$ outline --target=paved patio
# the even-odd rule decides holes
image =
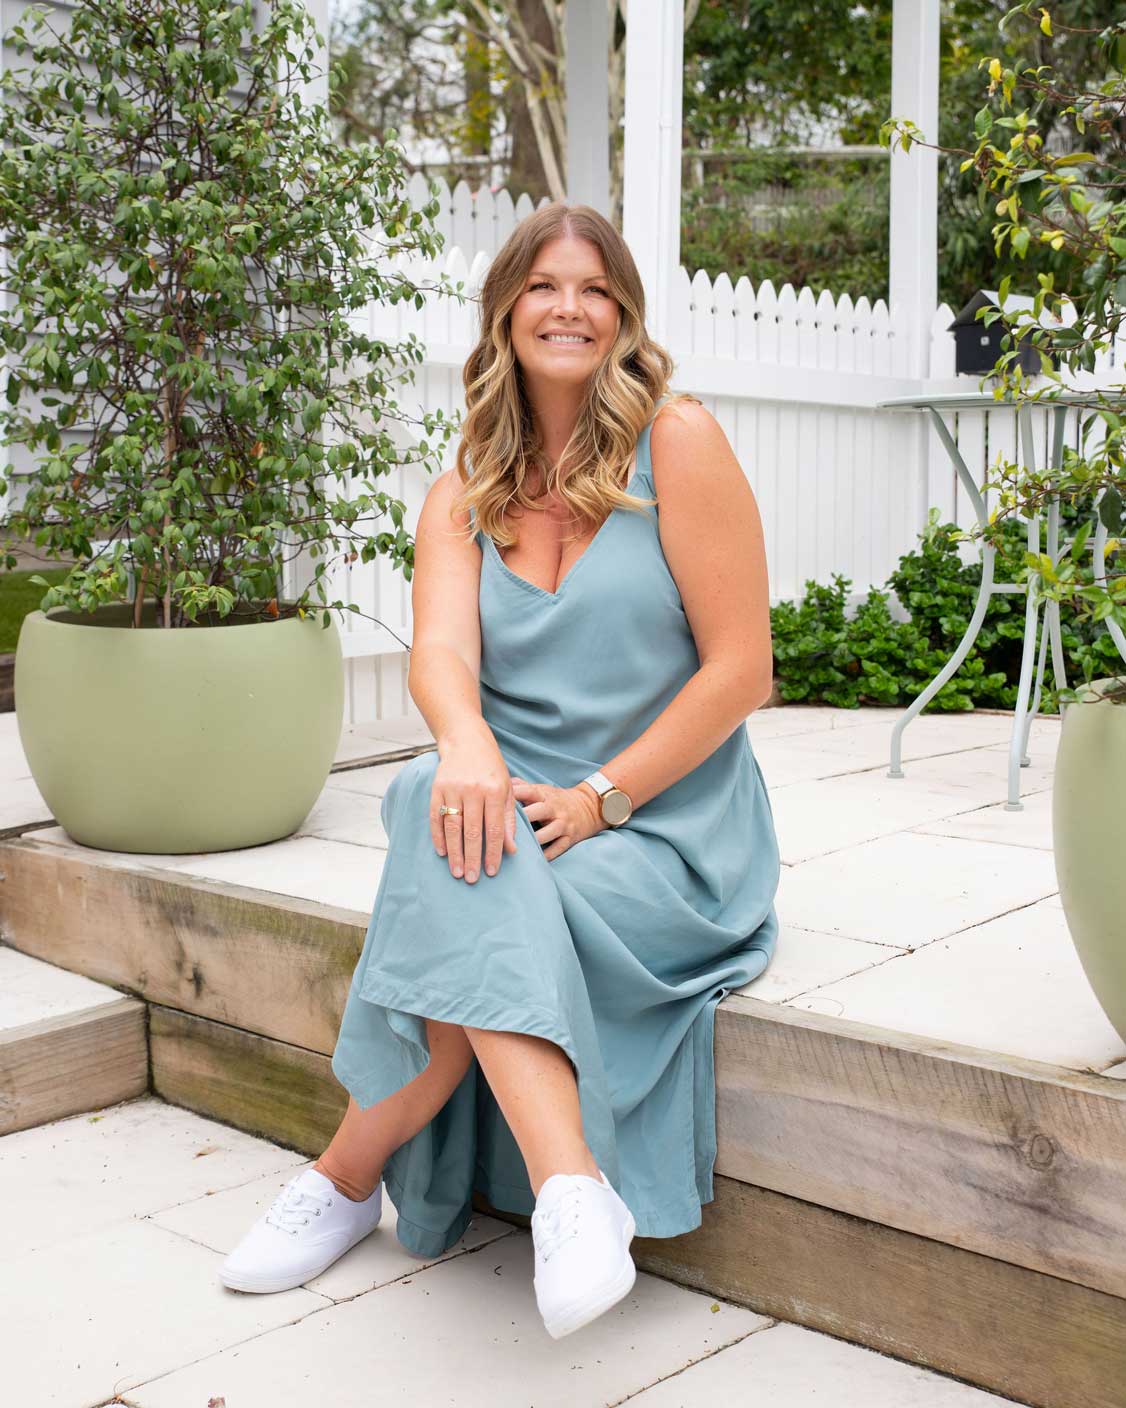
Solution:
[[[85,1408],[110,1403],[152,1408],[367,1408],[409,1404],[413,1408],[595,1408],[627,1402],[640,1408],[701,1408],[749,1401],[788,1405],[831,1403],[847,1408],[974,1408],[1010,1400],[815,1331],[769,1318],[641,1272],[630,1295],[597,1321],[558,1343],[546,1336],[533,1300],[531,1235],[496,1219],[476,1215],[460,1242],[436,1262],[416,1261],[398,1246],[390,1200],[380,1227],[323,1275],[290,1292],[262,1297],[229,1291],[215,1279],[219,1262],[249,1223],[306,1159],[150,1097],[10,1135],[0,1141],[0,1192],[10,1212],[0,1264],[0,1322],[4,1327],[4,1401],[23,1408]]]

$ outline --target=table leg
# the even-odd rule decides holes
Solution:
[[[1067,686],[1066,666],[1062,640],[1060,605],[1059,601],[1049,601],[1045,608],[1051,642],[1055,689],[1062,690]],[[1055,564],[1059,554],[1059,532],[1060,506],[1058,498],[1054,497],[1049,501],[1047,524],[1047,552]],[[1053,429],[1053,468],[1062,471],[1063,459],[1063,444],[1066,424],[1067,406],[1055,407]],[[1058,705],[1061,721],[1067,706],[1061,701]]]
[[[1100,491],[1096,505],[1096,524],[1093,551],[1093,575],[1095,583],[1103,588],[1107,587],[1105,554],[1108,537],[1108,530],[1102,520],[1099,506],[1106,490]],[[1126,634],[1112,617],[1107,617],[1104,624],[1125,663],[1126,661]]]
[[[1051,614],[1045,609],[1034,705],[1030,712],[1029,701],[1032,689],[1032,666],[1040,620],[1039,574],[1030,571],[1027,583],[1026,614],[1021,667],[1009,750],[1007,812],[1024,810],[1020,795],[1020,767],[1029,763],[1028,745],[1032,720],[1039,706],[1040,682],[1043,668],[1045,638],[1052,633]],[[1019,405],[1017,412],[1022,458],[1029,472],[1035,472],[1035,448],[1030,409],[1027,405]],[[1049,501],[1048,552],[1054,560],[1058,545],[1058,501],[1054,497]],[[1066,408],[1056,408],[1051,468],[1059,468],[1064,424],[1061,412]],[[1029,521],[1027,531],[1027,551],[1038,556],[1040,552],[1040,518],[1037,512]],[[1053,665],[1057,663],[1054,652]]]
[[[1026,750],[1027,727],[1031,722],[1029,703],[1032,686],[1032,670],[1040,616],[1040,598],[1036,590],[1037,574],[1030,574],[1026,602],[1026,614],[1021,667],[1009,750],[1007,811],[1023,811],[1023,803],[1020,798],[1020,782],[1019,775],[1022,758]],[[1038,514],[1030,520],[1028,528],[1028,552],[1038,554],[1040,545],[1039,518]]]
[[[1020,765],[1025,768],[1031,764],[1029,748],[1031,725],[1039,711],[1044,673],[1046,664],[1047,644],[1051,633],[1048,615],[1050,603],[1045,605],[1045,614],[1039,633],[1039,645],[1038,660],[1034,680],[1032,701],[1023,728]]]
[[[967,629],[950,659],[940,672],[906,709],[894,726],[891,739],[889,777],[902,779],[902,734],[906,727],[960,667],[973,645],[982,625],[994,587],[995,548],[983,541],[981,550],[982,576],[974,611]],[[940,413],[932,407],[929,411],[936,431],[948,454],[957,476],[972,506],[979,526],[985,527],[988,521],[987,509],[982,495]]]
[[[1023,728],[1021,766],[1030,766],[1030,736],[1032,723],[1039,711],[1041,692],[1046,662],[1046,646],[1051,641],[1053,666],[1058,688],[1063,687],[1060,681],[1065,679],[1060,626],[1060,607],[1057,601],[1046,601],[1044,608],[1044,617],[1041,629],[1039,653],[1032,704]],[[1059,501],[1053,498],[1049,503],[1048,513],[1046,551],[1054,565],[1059,555]],[[1056,460],[1058,464],[1062,436],[1061,423],[1057,415]]]
[[[973,615],[959,644],[945,666],[908,707],[896,723],[892,732],[889,777],[902,779],[902,736],[904,729],[960,667],[973,645],[983,622],[993,590],[994,561],[996,550],[991,545],[982,544],[982,577]]]

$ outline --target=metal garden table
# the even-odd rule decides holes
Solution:
[[[996,549],[981,539],[982,578],[974,611],[966,631],[947,664],[898,719],[892,731],[889,777],[902,778],[902,732],[962,664],[977,638],[993,594],[1027,593],[1027,600],[1021,669],[1009,749],[1007,811],[1021,811],[1019,768],[1031,764],[1028,749],[1031,724],[1039,709],[1047,642],[1050,637],[1056,686],[1063,689],[1066,683],[1058,601],[1045,602],[1045,631],[1039,631],[1039,594],[1031,590],[1037,574],[1030,573],[1027,583],[996,583],[994,577]],[[1090,403],[1091,393],[1053,395],[1036,402],[996,400],[991,393],[958,392],[895,398],[877,403],[879,409],[920,410],[928,412],[976,515],[979,526],[987,526],[988,514],[982,494],[940,412],[970,409],[1012,410],[1018,414],[1020,456],[1025,469],[1035,472],[1031,410],[1037,406],[1051,409],[1052,423],[1050,470],[1060,470],[1068,406]],[[1046,552],[1055,562],[1059,557],[1059,499],[1053,495],[1048,498]],[[1094,539],[1096,581],[1104,581],[1103,553],[1107,531],[1100,523]],[[1028,551],[1040,553],[1040,514],[1028,522]],[[1126,661],[1126,637],[1112,620],[1106,624]],[[1041,644],[1033,679],[1033,660],[1038,632]]]

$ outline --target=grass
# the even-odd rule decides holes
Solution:
[[[0,571],[0,653],[14,652],[23,620],[31,612],[38,609],[46,588],[29,581],[32,576],[41,575],[51,584],[61,582],[67,574],[67,568],[39,569]]]

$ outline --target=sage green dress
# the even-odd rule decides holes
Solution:
[[[768,793],[742,723],[701,764],[636,810],[624,825],[599,832],[548,861],[521,804],[516,804],[517,850],[472,884],[455,877],[432,844],[428,816],[437,752],[409,759],[392,779],[380,808],[390,842],[365,941],[346,1003],[331,1068],[362,1108],[387,1098],[423,1071],[430,1060],[425,1019],[534,1034],[561,1046],[576,1071],[584,1135],[597,1163],[629,1206],[640,1236],[672,1237],[700,1225],[702,1205],[712,1199],[716,1141],[713,1036],[716,1005],[726,993],[763,973],[776,948],[779,857]],[[615,508],[553,594],[512,572],[480,529],[481,708],[512,775],[567,788],[602,766],[637,738],[700,667],[697,649],[658,535],[659,504],[641,513]],[[529,1215],[536,1204],[519,1149],[475,1058],[445,1107],[385,1163],[384,1185],[398,1212],[397,1237],[415,1255],[436,1256],[456,1242],[471,1219],[474,1188],[496,1208]],[[655,497],[649,450],[650,422],[640,436],[629,490]]]

